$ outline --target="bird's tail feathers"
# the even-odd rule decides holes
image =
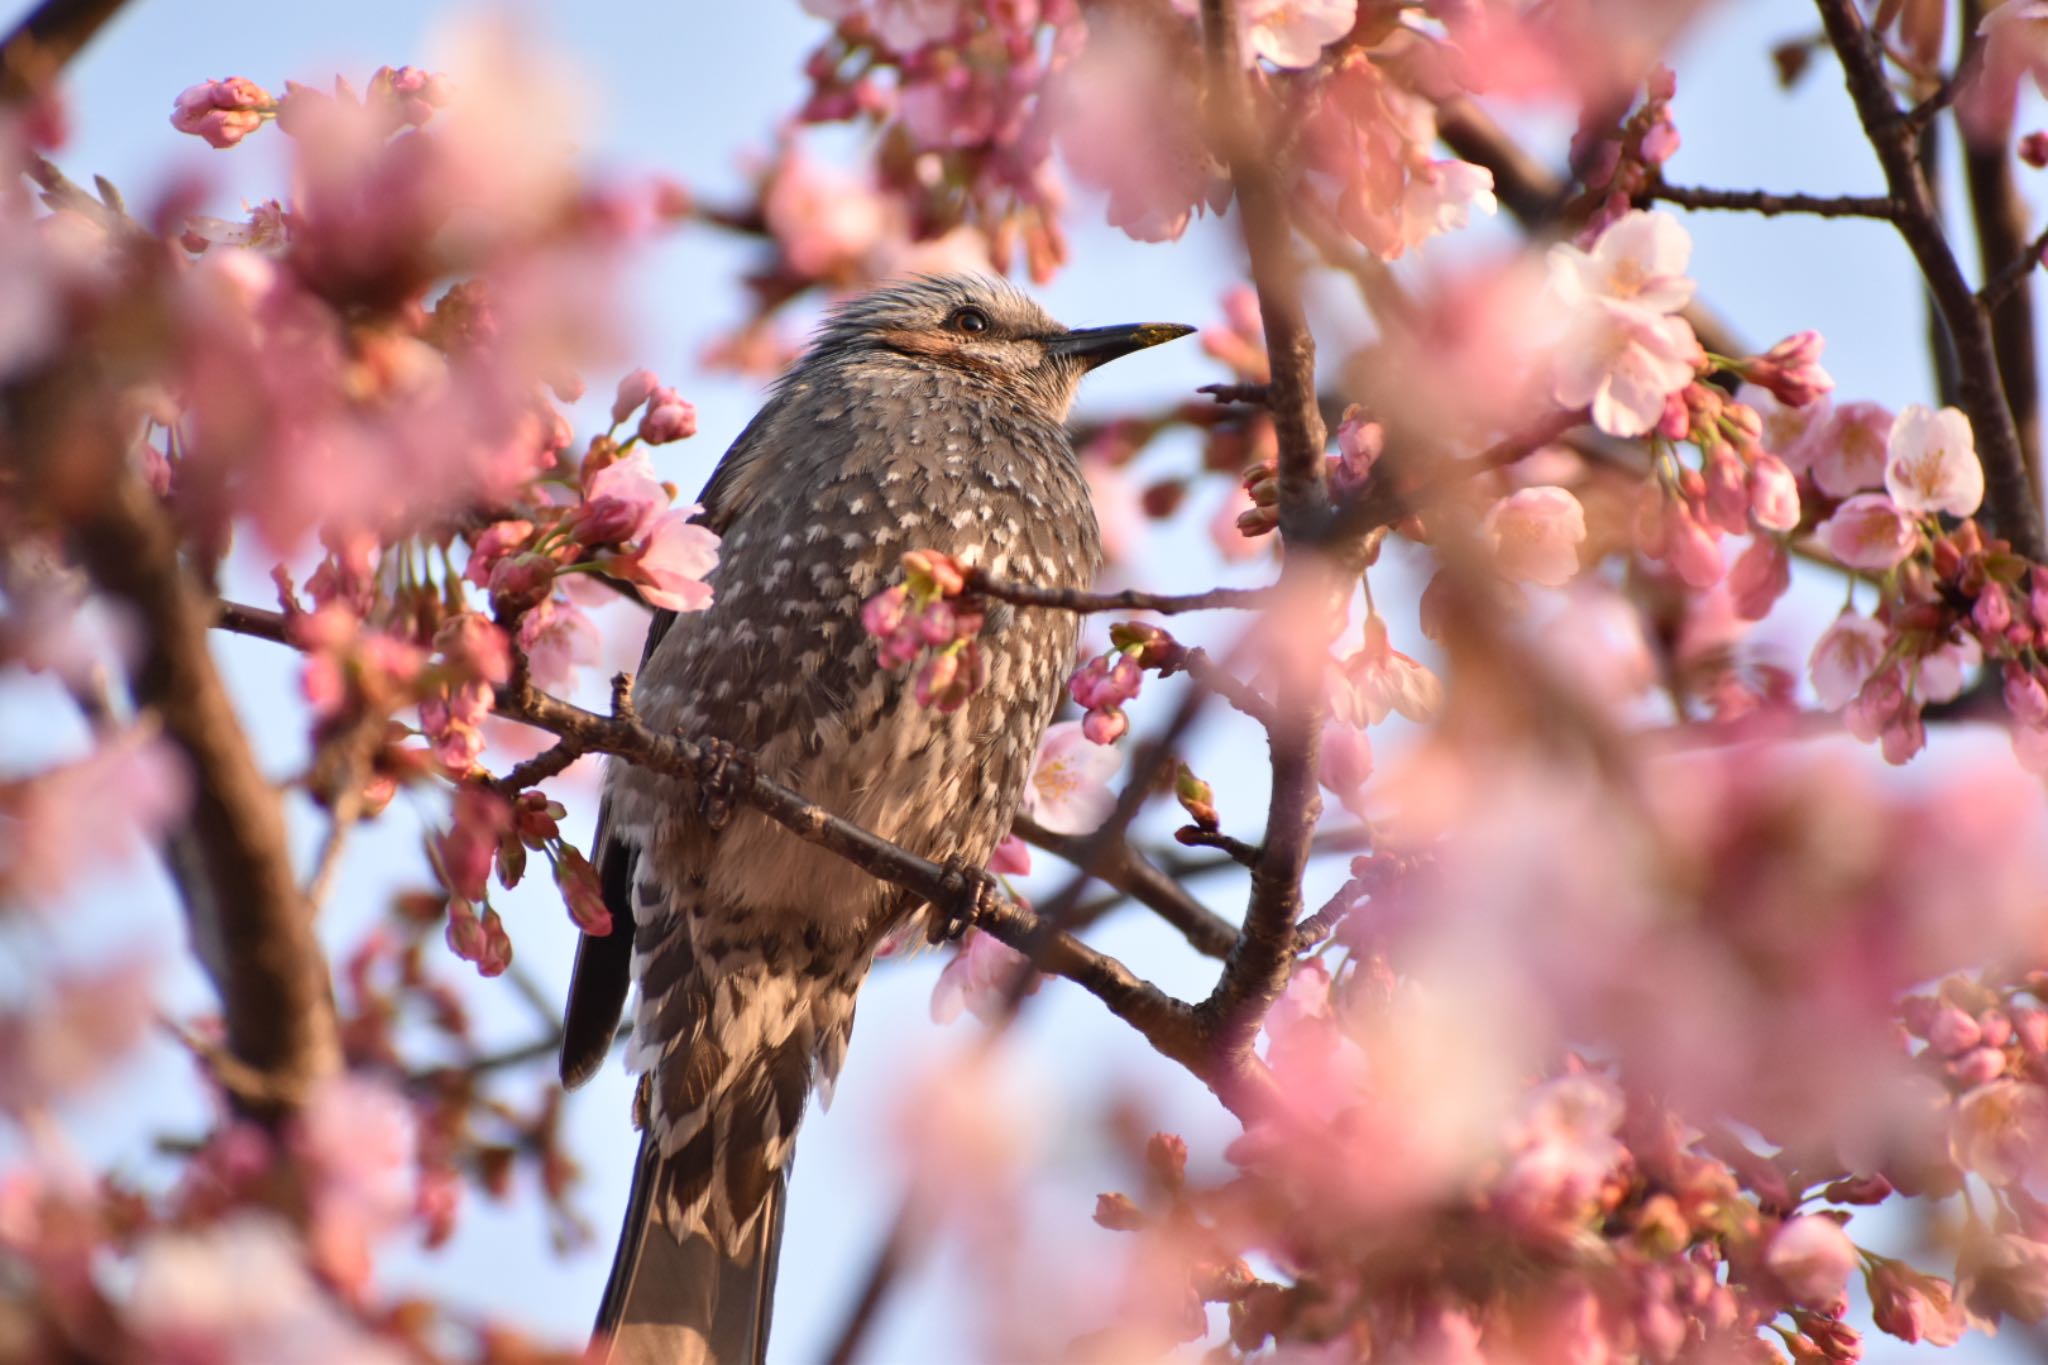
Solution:
[[[665,1158],[651,1135],[643,1133],[628,1209],[596,1325],[593,1359],[609,1365],[759,1365],[765,1358],[786,1199],[786,1176],[773,1175],[761,1213],[734,1249],[722,1249],[705,1218],[707,1209],[700,1200],[693,1209],[679,1206],[668,1192],[692,1184],[692,1172],[677,1168],[708,1149],[694,1145]]]

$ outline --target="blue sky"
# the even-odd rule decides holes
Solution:
[[[77,178],[104,172],[140,203],[175,174],[197,169],[215,186],[215,213],[283,190],[274,134],[221,154],[172,132],[165,118],[177,91],[200,78],[241,74],[276,90],[287,77],[320,84],[338,70],[360,83],[379,64],[432,64],[432,34],[464,10],[445,5],[361,0],[349,5],[131,5],[77,64],[71,90],[75,139],[59,160]],[[737,193],[744,154],[762,149],[802,89],[797,65],[824,28],[792,3],[681,6],[600,2],[518,8],[546,45],[580,68],[590,98],[579,140],[598,168],[667,171],[714,199]],[[812,1114],[800,1143],[773,1355],[784,1362],[814,1359],[835,1330],[902,1186],[890,1136],[899,1082],[970,1039],[971,1023],[940,1030],[926,1016],[935,958],[881,968],[863,996],[860,1024],[833,1111]],[[1929,399],[1919,293],[1904,248],[1880,224],[1692,216],[1701,293],[1758,346],[1808,325],[1825,331],[1839,395],[1902,403]],[[1042,1097],[1044,1137],[1019,1230],[1084,1254],[1110,1236],[1088,1223],[1094,1193],[1131,1183],[1099,1122],[1111,1102],[1143,1103],[1212,1165],[1228,1132],[1199,1088],[1072,988],[1049,983],[1005,1047],[1006,1063]],[[1677,58],[1682,149],[1669,172],[1682,183],[1871,193],[1881,182],[1830,64],[1822,61],[1794,96],[1777,93],[1766,52],[1773,41],[1813,27],[1812,11],[1779,0],[1744,0],[1715,9]],[[624,1072],[611,1068],[570,1102],[571,1144],[590,1172],[581,1201],[600,1231],[594,1246],[557,1261],[529,1201],[506,1213],[473,1204],[453,1248],[435,1257],[399,1255],[386,1272],[564,1339],[582,1332],[601,1287],[633,1151]],[[635,356],[700,404],[701,435],[666,451],[663,475],[693,489],[759,402],[757,385],[701,374],[693,361],[704,342],[743,313],[738,284],[751,244],[695,230],[654,251],[631,299]],[[1207,323],[1237,263],[1232,224],[1203,220],[1174,246],[1140,246],[1099,227],[1076,233],[1074,265],[1040,294],[1055,314],[1074,324],[1155,319]],[[104,878],[48,933],[0,933],[0,996],[20,990],[44,955],[91,955],[113,940],[161,945],[166,997],[183,1009],[204,1007],[204,983],[177,962],[180,920],[164,880],[154,872]],[[148,1139],[164,1123],[190,1131],[200,1119],[183,1057],[162,1044],[125,1076],[124,1096],[80,1105],[69,1127],[93,1157],[148,1171]],[[871,1337],[875,1360],[960,1359],[973,1306],[971,1259],[956,1245],[924,1258]],[[344,942],[396,887],[417,883],[419,811],[402,802],[356,846],[324,924],[331,942]],[[273,772],[291,772],[304,750],[292,659],[270,646],[224,639],[218,648]],[[1081,414],[1156,405],[1221,376],[1189,342],[1112,367],[1090,382]],[[76,749],[83,737],[51,694],[30,681],[0,678],[0,768],[13,773]],[[1222,726],[1205,735],[1196,756],[1233,828],[1257,829],[1263,808],[1262,745],[1248,728]],[[1206,991],[1210,973],[1170,932],[1133,915],[1105,925],[1097,941],[1183,996]],[[505,904],[521,960],[555,998],[566,980],[574,932],[542,888]],[[1146,556],[1164,590],[1194,590],[1218,578],[1198,528],[1154,532]],[[531,1036],[532,1016],[502,985],[471,990],[485,1032],[510,1043]],[[637,652],[637,626],[623,613],[609,621],[627,663]],[[1169,693],[1155,687],[1136,714],[1140,726],[1165,714]],[[1243,886],[1217,877],[1216,904],[1234,916]],[[295,811],[300,847],[309,854],[319,823]],[[588,799],[572,808],[571,830],[588,833]],[[1189,453],[1172,445],[1148,457],[1167,465]],[[1310,897],[1342,876],[1318,868]],[[28,6],[1,4],[9,23]]]

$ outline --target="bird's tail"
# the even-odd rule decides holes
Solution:
[[[735,1251],[722,1250],[705,1219],[705,1207],[681,1208],[666,1192],[704,1179],[702,1173],[679,1168],[710,1150],[696,1145],[664,1159],[652,1135],[643,1132],[628,1208],[596,1326],[593,1359],[612,1365],[759,1365],[765,1357],[784,1215],[786,1176],[771,1176],[762,1215]]]

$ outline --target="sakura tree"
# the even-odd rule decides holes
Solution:
[[[1680,0],[809,0],[802,97],[773,128],[690,130],[759,148],[739,197],[590,159],[573,145],[579,89],[509,22],[471,26],[459,63],[170,79],[168,127],[230,157],[275,156],[275,195],[234,207],[194,178],[121,188],[67,163],[66,65],[119,5],[47,0],[0,47],[0,673],[85,736],[62,760],[0,767],[0,921],[24,970],[0,1004],[0,1342],[27,1359],[570,1359],[584,1342],[537,1335],[519,1303],[394,1285],[379,1265],[450,1238],[482,1203],[537,1192],[561,1250],[611,1222],[578,1188],[593,1152],[571,1150],[550,1063],[559,1025],[527,945],[612,929],[587,849],[595,759],[702,782],[942,909],[955,926],[929,1005],[960,1043],[931,1074],[896,1077],[913,1179],[846,1279],[833,1359],[858,1359],[909,1264],[949,1236],[981,1291],[971,1357],[1528,1361],[1858,1360],[1871,1334],[1929,1346],[2032,1331],[2048,1316],[2048,565],[2032,276],[2048,242],[2021,189],[2047,163],[2048,3],[1824,0],[1784,7],[1734,102],[1839,87],[1872,156],[1861,193],[1691,184],[1676,110],[1690,43],[1723,8]],[[702,610],[720,547],[690,501],[724,442],[691,401],[717,375],[773,376],[824,305],[900,273],[986,270],[1052,284],[1083,247],[1135,262],[1202,233],[1228,245],[1229,278],[1187,271],[1208,381],[1167,403],[1086,409],[1075,437],[1114,560],[1099,592],[1061,592],[920,549],[857,623],[918,705],[955,708],[982,683],[977,635],[996,606],[1082,614],[1088,644],[988,885],[886,843],[737,760],[720,736],[655,731],[599,659],[637,646],[648,608]],[[1701,294],[1689,225],[1715,213],[1818,219],[1843,243],[1805,268],[1860,279],[1876,225],[1909,252],[1926,321],[1883,344],[1927,353],[1925,389],[1884,393],[1824,367],[1828,316],[1753,339]],[[1122,1165],[1115,1189],[1054,1208],[1071,1265],[1018,1232],[1038,1182],[1005,1061],[1035,1012],[1084,1006],[1099,1036],[1136,1036],[1204,1108],[1192,1125],[1117,1093],[1068,1118]],[[749,306],[689,371],[633,353],[630,327],[651,252],[696,233],[740,244]],[[94,868],[153,867],[175,886],[209,1003],[168,1009],[129,944],[53,947]],[[92,1168],[72,1131],[103,1080],[158,1034],[186,1050],[198,1128],[164,1135],[164,1178]],[[267,751],[225,636],[289,661],[293,758]],[[351,901],[350,867],[417,824],[396,895]],[[512,1000],[533,1033],[498,1048],[474,1017]],[[1103,934],[1138,917],[1160,933],[1112,953]]]

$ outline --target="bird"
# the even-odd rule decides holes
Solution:
[[[653,616],[631,701],[648,727],[714,740],[829,811],[935,863],[980,870],[1009,828],[1079,647],[1079,616],[1051,608],[990,604],[978,639],[987,681],[951,712],[918,703],[910,669],[884,667],[860,617],[864,601],[900,581],[905,552],[932,549],[995,577],[1059,589],[1089,589],[1103,560],[1099,527],[1066,424],[1082,377],[1099,365],[1192,332],[1169,323],[1065,328],[1015,285],[985,276],[914,276],[839,303],[712,472],[696,518],[721,537],[708,608]],[[629,1202],[594,1333],[599,1356],[618,1365],[753,1365],[765,1356],[795,1133],[813,1087],[827,1098],[848,1049],[858,990],[884,937],[918,924],[930,907],[707,787],[616,762],[606,772],[593,855],[613,929],[580,937],[565,1012],[559,1074],[572,1089],[604,1064],[633,986],[638,986],[626,1062],[639,1076],[634,1109],[641,1135]]]

